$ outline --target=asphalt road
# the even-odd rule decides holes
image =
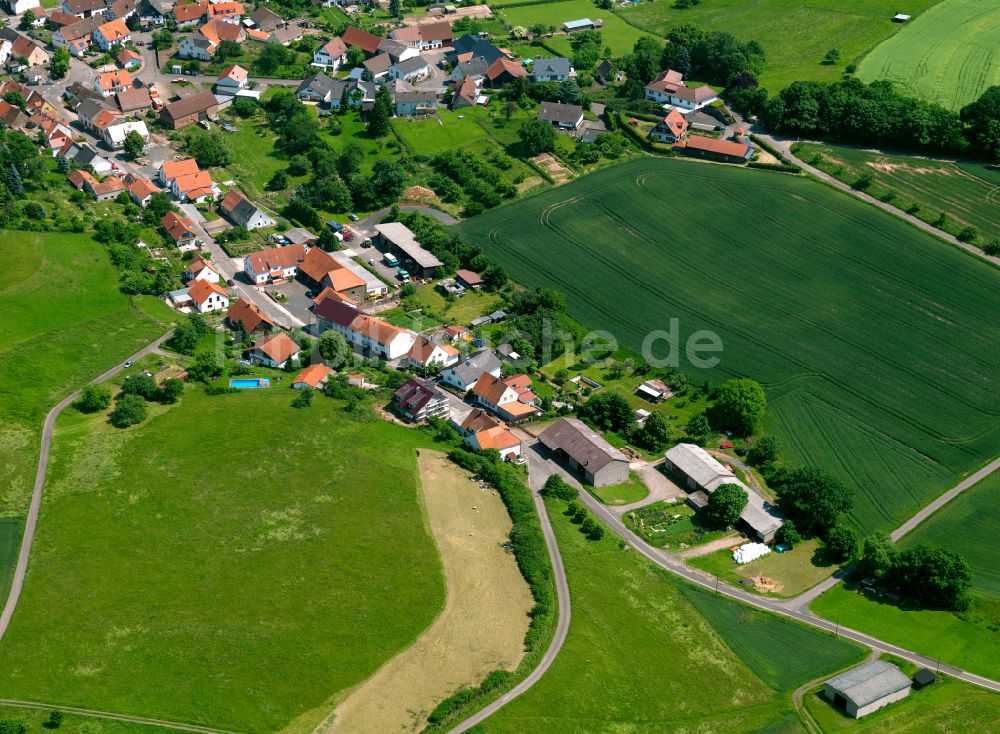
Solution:
[[[566,639],[571,617],[571,608],[568,585],[562,560],[544,502],[538,492],[549,474],[537,470],[531,471],[532,463],[544,461],[540,454],[533,448],[527,451],[529,466],[529,485],[538,514],[553,570],[558,602],[558,618],[555,633],[548,649],[535,669],[523,680],[508,692],[452,729],[450,734],[457,734],[464,732],[485,720],[494,713],[528,690],[542,678],[556,658]]]
[[[43,487],[45,481],[55,422],[61,412],[79,398],[82,390],[77,390],[65,398],[49,411],[43,424],[39,460],[23,536],[9,594],[3,611],[0,615],[0,640],[2,640],[18,603],[26,573],[37,524]],[[163,342],[171,335],[171,330],[136,353],[129,358],[134,361],[144,356],[158,351]],[[124,360],[93,379],[92,384],[108,380],[123,370]]]

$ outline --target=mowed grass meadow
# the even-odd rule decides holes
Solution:
[[[124,432],[110,428],[102,417],[67,413],[60,420],[29,575],[20,603],[0,650],[0,691],[7,697],[72,705],[199,724],[240,732],[311,731],[334,707],[338,694],[366,679],[384,662],[413,642],[444,606],[444,581],[435,546],[429,536],[418,491],[415,449],[430,441],[425,434],[380,421],[367,423],[350,420],[336,402],[319,396],[308,410],[291,409],[292,390],[276,388],[210,398],[199,388],[189,388],[182,401]]]
[[[875,175],[874,184],[865,191],[873,196],[885,200],[889,192],[893,193],[890,203],[955,236],[969,225],[978,231],[978,242],[983,243],[1000,236],[1000,173],[979,163],[946,161],[899,155],[891,155],[844,147],[804,143],[796,147],[796,156],[847,183],[854,184],[863,172],[870,171]],[[943,212],[947,216],[942,223],[940,217]]]
[[[552,286],[566,293],[571,314],[590,328],[608,330],[624,346],[638,352],[650,331],[672,330],[671,319],[677,318],[678,365],[697,381],[750,375],[766,387],[770,405],[766,429],[777,436],[789,460],[825,468],[844,480],[857,494],[853,520],[865,531],[894,527],[965,474],[996,454],[1000,436],[1000,394],[996,389],[1000,365],[1000,325],[992,318],[1000,276],[996,269],[876,209],[810,179],[671,159],[648,159],[618,166],[461,223],[459,233],[502,262],[515,279],[531,287]],[[717,367],[697,370],[683,354],[688,339],[700,329],[717,333],[724,347]],[[668,347],[662,340],[653,349],[655,358],[668,358]]]
[[[589,541],[564,514],[566,504],[550,501],[548,508],[568,577],[572,610],[568,638],[551,668],[536,685],[484,722],[487,734],[610,732],[633,734],[649,732],[758,732],[773,724],[795,718],[788,691],[817,676],[843,668],[865,655],[860,646],[698,590],[681,587],[673,578],[633,552],[624,551],[610,532],[601,541]]]
[[[116,274],[103,247],[85,235],[2,231],[0,235],[0,250],[8,262],[0,288],[0,416],[0,519],[0,535],[0,595],[5,595],[21,534],[20,516],[26,511],[36,467],[40,432],[45,413],[64,397],[166,331],[170,313],[162,303],[145,304],[119,293]]]
[[[565,22],[582,18],[599,19],[605,23],[601,30],[603,45],[612,49],[612,53],[617,56],[630,53],[636,40],[650,33],[627,22],[611,11],[598,8],[591,0],[563,0],[558,2],[547,2],[517,7],[503,7],[502,1],[497,8],[506,22],[514,26],[522,26],[526,28],[539,23],[554,26],[558,31]],[[561,34],[543,38],[545,44],[558,52],[571,56],[570,35]],[[530,57],[532,54],[544,56],[549,54],[543,48],[536,51],[525,49],[524,54]]]
[[[909,94],[938,103],[955,110],[975,100],[990,86],[1000,83],[1000,5],[994,0],[944,0],[910,22],[897,34],[876,47],[859,65],[858,76],[864,80],[887,79],[897,83]]]
[[[795,80],[836,81],[846,66],[900,30],[901,26],[890,21],[896,13],[919,14],[938,0],[753,0],[706,0],[688,9],[676,9],[670,1],[642,3],[616,11],[629,23],[663,37],[673,28],[687,22],[694,22],[710,30],[728,31],[743,41],[756,40],[765,51],[766,65],[760,81],[773,95]],[[822,64],[824,56],[832,48],[839,49],[841,62],[830,65]]]

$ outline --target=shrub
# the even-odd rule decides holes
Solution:
[[[547,479],[544,486],[541,491],[542,496],[551,497],[562,500],[573,500],[577,498],[578,494],[577,490],[566,482],[558,474],[552,474]]]
[[[966,226],[956,236],[961,242],[974,242],[978,237],[978,230],[974,227],[970,226]]]
[[[110,390],[102,386],[90,384],[84,387],[77,405],[80,411],[86,413],[94,413],[106,409],[111,403],[112,395]]]
[[[988,255],[992,256],[996,256],[1000,255],[1000,238],[995,238],[988,243],[983,246],[983,251]]]
[[[109,418],[111,424],[118,428],[126,428],[142,422],[146,416],[146,406],[145,401],[141,396],[134,394],[125,394],[116,401],[115,408],[112,412]]]
[[[857,532],[852,528],[841,524],[829,530],[827,537],[827,547],[834,559],[838,561],[845,561],[853,559],[859,554],[861,542]]]
[[[59,711],[52,711],[47,719],[43,724],[44,727],[48,729],[56,729],[60,727],[64,717],[63,713]]]
[[[311,406],[313,399],[313,395],[314,391],[310,387],[306,387],[301,389],[293,400],[291,406],[295,408],[306,408]]]

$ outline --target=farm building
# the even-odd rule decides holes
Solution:
[[[442,264],[439,259],[420,245],[409,228],[399,222],[376,224],[377,238],[376,245],[381,244],[380,249],[384,252],[390,252],[401,259],[406,270],[413,276],[419,278],[432,278],[436,276],[437,270]]]
[[[895,666],[883,660],[874,660],[851,670],[827,682],[825,686],[824,696],[837,707],[853,718],[860,718],[909,695],[911,680]]]
[[[754,149],[748,145],[727,140],[722,140],[695,135],[690,135],[684,140],[680,140],[674,145],[674,149],[689,157],[695,157],[727,163],[744,163],[752,157]]]
[[[188,96],[165,106],[160,114],[160,121],[168,128],[176,130],[206,119],[216,118],[218,110],[218,102],[213,94],[208,91],[203,91]]]
[[[693,444],[681,443],[666,452],[664,468],[683,480],[683,486],[690,492],[704,492],[710,494],[723,484],[736,484],[748,494],[748,502],[741,515],[740,521],[762,542],[770,542],[774,539],[784,519],[777,509],[739,479],[728,469],[702,448]]]
[[[587,30],[599,29],[603,27],[603,20],[592,20],[588,18],[584,18],[563,22],[561,29],[567,33],[572,33]]]
[[[595,487],[601,487],[619,484],[629,479],[629,463],[627,457],[608,443],[595,431],[576,418],[562,418],[539,435],[539,442],[569,464],[587,483]]]

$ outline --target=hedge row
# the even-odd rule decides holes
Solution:
[[[528,584],[535,602],[530,614],[531,620],[524,642],[526,653],[522,665],[531,659],[532,655],[547,638],[555,619],[556,605],[550,560],[531,493],[516,470],[493,456],[475,453],[458,447],[448,453],[449,459],[464,469],[474,473],[497,490],[511,518],[513,526],[509,538],[518,567]],[[441,702],[428,717],[428,729],[436,730],[450,718],[463,709],[487,698],[511,684],[518,676],[516,671],[496,670],[489,674],[480,686],[461,690]]]
[[[801,168],[791,163],[782,152],[766,141],[756,136],[751,134],[750,139],[756,146],[768,152],[784,164],[784,166],[794,168],[798,172]]]
[[[754,161],[747,164],[747,168],[752,168],[797,174],[801,172],[801,169],[797,166],[790,164],[777,164],[757,162]]]

